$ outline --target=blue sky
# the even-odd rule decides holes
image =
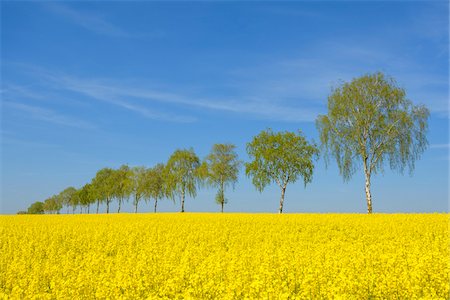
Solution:
[[[428,135],[430,146],[418,162],[413,176],[392,172],[389,168],[372,179],[374,212],[425,212],[448,211],[449,156],[448,49],[448,1],[328,2],[14,2],[3,1],[1,5],[1,139],[2,162],[1,213],[14,213],[69,186],[81,187],[102,167],[118,167],[122,164],[152,166],[159,162],[165,162],[175,149],[193,147],[200,157],[205,157],[214,143],[230,142],[236,144],[239,157],[246,162],[245,144],[261,131],[269,127],[275,130],[302,130],[309,140],[318,140],[314,122],[317,115],[326,113],[327,98],[332,87],[363,74],[380,71],[394,77],[413,102],[424,104],[431,110]],[[321,158],[316,164],[313,181],[305,189],[301,181],[287,187],[285,212],[366,212],[362,170],[357,172],[349,183],[344,183],[334,162],[327,167]],[[275,185],[258,194],[242,170],[235,191],[229,190],[226,211],[277,212],[280,191]],[[195,199],[187,198],[186,211],[218,211],[219,207],[214,201],[215,190],[202,188]],[[164,200],[160,207],[161,211],[179,211],[179,204]],[[142,205],[141,211],[151,210],[150,205]],[[130,202],[124,210],[132,211]]]

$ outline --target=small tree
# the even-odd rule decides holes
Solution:
[[[181,212],[184,212],[184,205],[186,193],[192,197],[195,197],[197,192],[197,187],[199,180],[197,173],[197,170],[200,165],[199,159],[192,148],[188,150],[176,150],[169,159],[164,172],[167,185],[167,192],[170,198],[174,199],[177,194],[180,198],[181,202]]]
[[[87,212],[89,215],[90,211],[90,205],[95,201],[94,194],[92,190],[92,185],[90,184],[86,184],[76,192],[79,194],[77,195],[79,200],[80,206],[83,207],[83,206],[87,208]]]
[[[37,201],[30,205],[30,206],[27,211],[28,214],[43,214],[44,212],[44,203],[39,201]]]
[[[114,184],[113,187],[113,193],[115,197],[118,201],[118,213],[120,212],[122,203],[125,200],[129,198],[132,192],[133,188],[132,173],[130,169],[127,165],[122,165],[118,170],[114,170],[112,175]]]
[[[58,213],[62,207],[62,206],[57,196],[54,195],[44,201],[43,208],[45,212],[52,213]]]
[[[132,173],[132,186],[133,204],[135,208],[135,213],[137,213],[138,205],[140,201],[145,195],[147,188],[147,182],[146,178],[147,174],[147,171],[145,167],[135,167],[131,169]]]
[[[107,168],[103,168],[97,172],[95,177],[92,181],[93,189],[95,189],[96,196],[97,200],[97,214],[98,212],[99,202],[105,202],[106,204],[107,213],[109,213],[109,206],[114,196],[115,186],[114,178],[113,173],[114,175],[114,170]]]
[[[71,196],[69,200],[70,205],[72,208],[72,214],[74,214],[77,206],[80,205],[80,199],[78,190],[75,189],[75,191]]]
[[[165,168],[164,164],[159,163],[154,167],[147,170],[146,173],[145,185],[146,185],[145,191],[145,195],[146,199],[154,199],[154,212],[156,213],[157,208],[158,200],[162,199],[166,194],[166,187],[164,177],[164,172]]]
[[[216,196],[216,201],[221,207],[222,214],[224,210],[224,204],[228,203],[225,195],[225,188],[230,185],[234,186],[238,178],[239,168],[241,164],[235,151],[235,145],[229,144],[214,144],[210,153],[202,164],[199,173],[201,178],[205,180],[207,184],[218,189]]]
[[[371,175],[384,170],[385,159],[389,161],[391,169],[396,169],[402,172],[407,166],[412,174],[415,162],[425,150],[428,144],[426,137],[427,123],[429,112],[424,106],[414,106],[411,101],[407,99],[405,91],[396,84],[395,80],[380,73],[376,73],[363,76],[355,79],[349,83],[345,83],[333,90],[328,99],[328,114],[319,116],[316,123],[327,160],[330,154],[335,158],[341,174],[345,181],[349,180],[356,170],[362,164],[364,171],[367,212],[372,214]]]
[[[246,168],[246,175],[252,177],[252,181],[258,191],[262,192],[266,186],[274,182],[281,188],[281,195],[279,207],[279,213],[282,213],[286,188],[288,183],[294,183],[301,175],[305,185],[311,181],[314,167],[312,159],[318,156],[318,148],[313,144],[308,143],[301,133],[287,132],[275,133],[270,129],[261,132],[258,136],[254,137],[253,141],[247,144],[247,152],[252,161],[245,164]]]
[[[58,195],[58,197],[62,204],[62,205],[67,207],[67,213],[68,211],[68,210],[71,205],[71,200],[74,194],[75,192],[76,194],[76,189],[73,187],[69,187],[65,189]]]

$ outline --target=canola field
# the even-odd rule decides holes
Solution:
[[[160,213],[149,214],[0,216],[0,298],[7,299],[260,299],[449,299],[449,214],[377,214],[371,215],[349,214],[242,214]]]

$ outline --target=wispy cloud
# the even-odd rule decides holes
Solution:
[[[416,103],[423,103],[429,107],[432,112],[440,116],[448,117],[448,80],[447,76],[426,68],[420,63],[402,56],[402,47],[394,47],[376,37],[362,38],[354,40],[330,39],[312,44],[295,55],[266,59],[263,63],[237,67],[222,70],[226,79],[217,83],[217,89],[209,87],[196,86],[194,90],[188,91],[176,86],[157,87],[137,81],[132,82],[110,78],[105,79],[82,77],[35,68],[36,78],[41,78],[47,84],[51,83],[53,89],[70,91],[117,106],[152,119],[180,122],[196,122],[196,117],[182,115],[205,111],[214,111],[240,114],[246,118],[292,122],[313,122],[317,115],[325,112],[327,97],[332,87],[336,86],[341,80],[348,81],[368,72],[382,71],[396,78],[400,86],[405,87],[408,96]],[[224,89],[234,96],[222,96]],[[188,112],[182,108],[191,108]],[[162,106],[157,103],[167,104]]]
[[[28,141],[15,138],[12,138],[8,136],[6,137],[2,137],[1,142],[2,145],[15,145],[23,147],[32,148],[61,148],[62,146],[57,144],[53,144],[41,142],[33,141]]]
[[[113,37],[126,37],[131,38],[144,36],[141,34],[132,33],[116,25],[109,21],[104,17],[100,15],[95,14],[90,11],[88,12],[75,9],[67,5],[60,4],[60,3],[53,2],[51,3],[46,3],[45,8],[51,12],[65,19],[65,20],[92,32],[102,35]],[[151,35],[161,35],[161,33],[156,32]]]
[[[24,112],[27,116],[36,120],[47,122],[55,124],[60,125],[82,129],[93,129],[96,127],[89,122],[70,117],[49,109],[39,107],[25,104],[8,101],[3,101],[4,109],[12,109],[18,111]]]
[[[430,147],[432,149],[448,149],[450,148],[450,144],[448,143],[443,143],[439,144],[431,144]]]
[[[206,110],[211,110],[242,114],[251,118],[294,122],[311,121],[315,119],[316,111],[299,106],[292,106],[281,103],[269,101],[267,99],[255,97],[243,97],[238,100],[230,99],[223,99],[188,96],[177,93],[170,93],[158,90],[135,86],[129,86],[112,81],[92,79],[88,80],[66,75],[62,76],[60,75],[56,76],[47,74],[48,78],[52,80],[55,86],[85,95],[89,97],[110,103],[141,114],[151,118],[174,121],[184,122],[195,121],[193,118],[162,113],[153,111],[148,108],[149,102],[156,102]],[[145,101],[145,106],[133,103],[128,99],[135,99],[141,102]]]
[[[282,100],[302,102],[303,107],[311,107],[316,113],[325,107],[327,99],[332,87],[336,87],[343,81],[349,81],[364,74],[373,72],[380,71],[395,78],[399,86],[405,88],[407,95],[413,102],[424,104],[434,113],[439,116],[448,117],[448,75],[430,68],[426,68],[422,63],[401,56],[401,47],[377,46],[386,44],[374,37],[368,39],[360,38],[356,44],[355,41],[344,42],[340,39],[336,40],[331,39],[319,42],[304,49],[298,54],[280,59],[266,60],[264,64],[235,68],[229,72],[230,77],[234,79],[234,88],[239,89],[241,94],[264,98],[273,102]]]
[[[45,75],[54,83],[57,88],[63,89],[78,93],[125,109],[139,114],[147,118],[158,120],[185,123],[193,122],[198,120],[194,117],[177,114],[169,113],[163,111],[150,108],[146,105],[141,105],[131,101],[129,97],[139,98],[143,98],[144,95],[152,99],[176,99],[170,94],[166,94],[152,91],[143,94],[133,88],[122,86],[109,82],[90,79],[81,79],[66,75],[56,75],[48,73]]]

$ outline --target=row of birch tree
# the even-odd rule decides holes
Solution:
[[[262,192],[268,184],[276,184],[280,189],[279,213],[283,211],[284,198],[287,186],[302,178],[305,186],[312,180],[314,162],[319,156],[320,149],[327,163],[329,155],[335,158],[339,170],[345,181],[349,180],[359,167],[363,169],[365,184],[364,188],[368,213],[372,213],[371,177],[375,174],[383,171],[387,161],[390,168],[402,172],[406,169],[413,171],[415,162],[425,150],[428,144],[426,136],[429,113],[428,109],[422,105],[415,106],[406,96],[405,90],[397,85],[394,79],[379,72],[362,76],[333,89],[328,99],[328,114],[317,116],[316,123],[320,139],[320,148],[313,142],[308,142],[300,130],[296,132],[274,132],[269,129],[262,131],[248,143],[246,148],[250,161],[245,164],[245,172],[258,191]],[[166,164],[158,164],[151,168],[122,166],[116,170],[108,168],[101,169],[91,181],[79,189],[70,187],[42,202],[35,203],[29,208],[28,213],[45,212],[58,213],[65,207],[74,211],[78,207],[89,214],[91,206],[95,206],[98,214],[100,203],[106,204],[106,213],[110,212],[111,201],[117,201],[119,213],[123,203],[132,198],[135,213],[141,201],[154,201],[154,212],[160,199],[180,199],[181,212],[185,212],[185,200],[187,196],[195,197],[198,188],[205,185],[217,189],[215,200],[220,206],[222,213],[227,202],[225,191],[236,184],[240,168],[243,163],[239,160],[233,144],[215,144],[209,155],[201,161],[192,148],[176,150],[170,157]]]

